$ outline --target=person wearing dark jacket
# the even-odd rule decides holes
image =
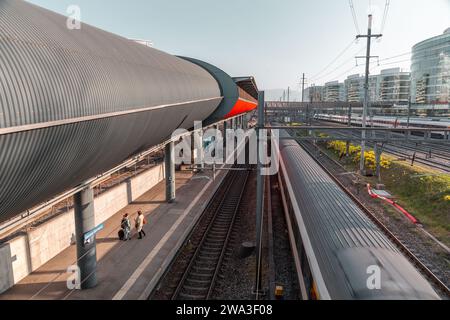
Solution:
[[[123,217],[122,221],[121,222],[121,227],[124,232],[124,241],[132,239],[131,238],[131,224],[128,215],[128,213],[126,213]]]

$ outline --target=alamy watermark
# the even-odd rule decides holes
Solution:
[[[69,30],[80,30],[81,28],[81,8],[77,5],[69,5],[66,10],[67,16],[66,25]]]
[[[67,272],[69,276],[66,281],[67,288],[70,290],[80,290],[81,288],[81,273],[80,268],[76,265],[72,265],[67,268]]]
[[[258,138],[257,133],[253,128],[246,131],[242,129],[227,129],[224,136],[221,130],[214,128],[210,128],[203,132],[201,121],[195,121],[193,134],[184,129],[177,129],[172,133],[171,140],[175,142],[175,165],[184,164],[200,166],[210,165],[237,164],[258,164],[258,159],[262,165],[262,175],[273,175],[278,173],[279,167],[279,130],[270,130],[270,138],[268,129],[260,129]],[[269,153],[269,138],[271,141]]]
[[[381,268],[377,265],[371,265],[367,267],[366,272],[369,276],[366,281],[366,285],[369,290],[380,290],[381,288]]]

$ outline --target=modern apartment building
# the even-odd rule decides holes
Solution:
[[[345,101],[345,88],[343,83],[339,83],[338,81],[331,81],[333,82],[329,82],[325,83],[324,88],[324,101],[328,102],[332,102]]]

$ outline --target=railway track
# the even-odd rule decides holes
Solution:
[[[425,158],[415,156],[407,152],[403,151],[399,148],[394,148],[393,149],[391,145],[385,145],[383,148],[383,152],[389,154],[407,159],[411,161],[414,157],[414,162],[415,162],[446,172],[450,172],[450,166],[447,165],[440,162],[429,159],[423,159]],[[372,147],[373,147],[373,144],[369,143],[368,145]],[[424,152],[420,151],[418,151],[422,153]]]
[[[244,191],[246,187],[249,171],[230,171],[210,201],[207,206],[185,245],[180,251],[160,284],[160,288],[149,297],[159,299],[206,300],[211,297],[222,266],[226,256],[226,251],[230,242],[230,238]]]
[[[414,162],[422,164],[432,168],[440,170],[449,174],[450,170],[450,154],[444,148],[434,144],[433,145],[429,144],[428,146],[428,150],[424,150],[423,147],[412,145],[407,145],[403,143],[401,144],[385,144],[383,147],[383,151],[384,153],[403,158],[412,161],[414,157]],[[333,130],[332,135],[343,137],[343,138],[348,136],[348,134],[336,131],[335,133]],[[355,133],[350,133],[353,138],[357,139],[361,137]],[[374,144],[368,141],[366,145],[373,148]],[[432,150],[431,154],[433,159],[427,157],[430,149]],[[340,127],[340,126],[336,124],[336,127]],[[326,125],[329,125],[328,121]]]
[[[355,203],[383,232],[411,262],[419,270],[425,275],[427,279],[435,285],[435,287],[439,289],[444,296],[450,298],[450,289],[438,277],[397,237],[377,218],[373,212],[369,209],[336,177],[322,162],[318,160],[315,154],[311,149],[313,148],[310,144],[300,143],[300,144],[304,149],[319,165],[338,185]],[[341,168],[340,164],[330,158],[324,152],[322,154]]]
[[[206,300],[210,298],[214,288],[214,285],[221,267],[232,230],[245,187],[248,176],[248,172],[230,172],[232,176],[229,183],[226,187],[225,196],[221,199],[221,203],[215,211],[212,218],[205,231],[190,261],[173,294],[172,299],[185,299]]]

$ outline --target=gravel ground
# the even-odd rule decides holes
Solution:
[[[319,156],[322,163],[355,195],[366,207],[370,209],[381,222],[412,252],[448,287],[450,286],[450,255],[437,244],[424,234],[418,227],[413,224],[405,217],[392,208],[377,200],[372,199],[368,194],[366,188],[365,183],[355,183],[355,175],[349,174],[341,174],[346,172],[343,168],[337,165],[325,155]]]
[[[272,199],[273,234],[274,236],[274,246],[275,280],[275,284],[283,286],[284,292],[284,300],[298,300],[300,296],[299,286],[294,262],[292,257],[287,227],[282,206],[281,198],[279,192],[278,180],[276,176],[271,177]]]

